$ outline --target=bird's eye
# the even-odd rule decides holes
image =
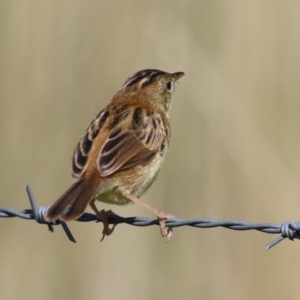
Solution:
[[[169,92],[172,92],[173,88],[173,82],[169,81],[169,83],[168,81],[166,87]]]

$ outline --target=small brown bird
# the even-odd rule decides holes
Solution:
[[[162,236],[169,240],[172,234],[171,228],[165,228],[165,219],[175,217],[160,210],[143,201],[139,198],[151,185],[157,177],[169,146],[170,136],[170,130],[169,115],[175,82],[185,74],[183,72],[169,73],[152,69],[147,69],[135,73],[127,79],[121,88],[115,95],[105,109],[101,111],[91,123],[75,148],[72,160],[72,175],[78,180],[48,209],[46,217],[48,221],[56,220],[67,221],[74,220],[80,217],[89,204],[104,225],[103,236],[111,234],[114,228],[110,228],[106,218],[113,212],[98,211],[95,204],[95,200],[118,205],[122,205],[132,202],[138,203],[153,212],[158,218]]]

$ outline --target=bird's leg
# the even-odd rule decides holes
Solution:
[[[92,208],[95,213],[97,217],[98,221],[102,221],[103,225],[103,229],[102,233],[103,235],[101,239],[102,242],[106,235],[107,236],[108,236],[113,233],[114,230],[117,224],[114,224],[111,229],[109,226],[109,224],[107,219],[109,215],[114,215],[114,213],[110,210],[107,211],[103,210],[99,211],[96,206],[95,203],[96,198],[90,201],[90,207]]]
[[[157,216],[159,223],[161,233],[162,237],[166,237],[166,241],[169,242],[172,236],[172,227],[166,227],[165,224],[165,220],[171,218],[175,218],[175,216],[170,214],[166,212],[164,212],[152,206],[146,202],[130,194],[128,195],[126,195],[126,197],[134,202],[139,204],[149,210]]]

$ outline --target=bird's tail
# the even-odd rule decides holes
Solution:
[[[58,219],[62,221],[66,221],[75,220],[79,218],[83,213],[93,196],[98,183],[94,182],[88,181],[83,178],[74,183],[57,201],[53,203],[48,210],[46,217],[47,221],[53,221]]]

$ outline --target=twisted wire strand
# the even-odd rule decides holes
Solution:
[[[234,220],[227,220],[221,221],[203,218],[197,218],[185,220],[184,219],[172,218],[165,221],[166,227],[173,227],[190,226],[198,228],[210,228],[221,227],[233,230],[243,231],[244,230],[254,230],[271,234],[279,234],[281,235],[266,245],[266,249],[268,250],[283,240],[287,238],[291,240],[300,239],[300,221],[292,222],[283,222],[282,224],[264,223],[254,224],[249,222]],[[37,207],[36,202],[31,187],[27,185],[26,189],[30,203],[32,209],[27,209],[19,211],[7,208],[0,208],[0,218],[6,218],[17,217],[29,220],[35,220],[41,224],[46,224],[51,232],[54,232],[54,225],[61,225],[70,241],[77,243],[66,223],[61,221],[47,222],[45,218],[48,206]],[[126,218],[116,215],[110,215],[108,218],[108,224],[125,224],[142,227],[145,226],[159,225],[158,220],[157,219],[142,217],[126,217]],[[85,213],[76,221],[83,222],[98,221],[96,215],[89,213]]]

